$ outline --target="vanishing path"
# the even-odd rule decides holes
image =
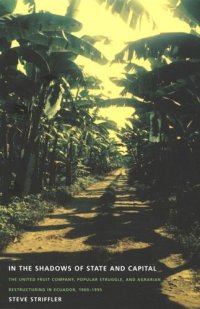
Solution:
[[[151,273],[119,272],[100,274],[104,277],[116,277],[131,278],[135,277],[152,278],[152,282],[134,282],[103,284],[103,294],[86,294],[76,297],[72,295],[67,296],[70,304],[69,308],[90,309],[94,308],[109,309],[146,309],[185,308],[189,309],[200,308],[199,302],[200,296],[197,284],[197,272],[191,269],[185,261],[177,244],[164,230],[157,221],[148,202],[138,199],[136,189],[128,187],[126,171],[121,169],[112,173],[103,180],[91,186],[85,191],[75,196],[70,205],[58,208],[43,220],[22,235],[21,239],[7,247],[1,256],[0,267],[4,267],[12,261],[22,264],[63,265],[125,265],[156,265],[157,272]],[[112,183],[115,195],[108,194],[106,202],[101,197]],[[100,273],[89,274],[83,273],[82,276],[98,277]],[[54,308],[66,308],[60,305],[56,304]],[[161,277],[161,282],[156,279]],[[43,273],[43,277],[49,276]],[[101,287],[101,283],[96,286]]]

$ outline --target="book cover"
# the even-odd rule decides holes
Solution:
[[[199,23],[200,2],[195,0],[111,0],[0,0],[0,227],[0,309],[30,308],[109,309],[153,309],[200,308],[199,262],[200,236],[199,208],[200,200],[200,152],[199,99],[200,50]]]

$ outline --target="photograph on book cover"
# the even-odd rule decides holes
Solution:
[[[200,68],[200,0],[0,0],[0,309],[34,308],[77,309],[200,309],[200,273],[198,268],[200,259]]]

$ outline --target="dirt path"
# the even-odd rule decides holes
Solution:
[[[108,265],[155,265],[158,272],[152,273],[147,272],[139,273],[128,272],[105,275],[109,277],[138,278],[152,278],[153,283],[147,281],[138,283],[110,284],[105,286],[105,291],[99,296],[93,295],[88,298],[84,296],[79,297],[81,307],[76,298],[69,296],[69,301],[73,304],[69,308],[78,308],[83,309],[94,308],[110,309],[114,308],[127,309],[154,308],[158,309],[173,308],[200,308],[200,298],[197,272],[189,267],[183,257],[177,243],[166,234],[155,218],[148,202],[139,200],[134,188],[129,188],[127,184],[127,176],[125,170],[119,170],[106,177],[103,181],[96,183],[80,194],[75,196],[72,203],[66,207],[59,208],[53,213],[48,215],[45,219],[23,234],[20,240],[9,245],[1,256],[0,266],[15,260],[22,264],[35,263],[46,264]],[[106,203],[100,198],[110,184],[114,184],[115,197],[111,195]]]

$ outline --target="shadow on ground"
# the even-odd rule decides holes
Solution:
[[[79,293],[76,298],[73,293],[64,294],[64,302],[69,304],[68,308],[87,309],[93,308],[110,309],[166,309],[187,308],[170,300],[167,295],[163,295],[161,291],[161,282],[156,279],[161,277],[161,281],[186,268],[186,265],[170,268],[160,261],[172,255],[180,253],[180,248],[175,241],[162,236],[155,231],[162,225],[154,216],[149,202],[139,200],[134,189],[128,187],[126,173],[110,177],[109,189],[112,184],[112,194],[106,197],[105,188],[96,185],[74,198],[73,202],[65,208],[68,212],[54,213],[47,216],[52,220],[56,219],[66,220],[66,224],[46,225],[39,225],[31,228],[31,232],[52,231],[56,234],[59,230],[66,229],[62,237],[66,240],[79,240],[88,246],[88,250],[73,252],[57,252],[53,247],[51,252],[33,252],[29,253],[5,252],[1,255],[0,267],[5,279],[8,275],[7,269],[14,258],[15,264],[26,265],[105,265],[109,268],[112,265],[123,265],[127,269],[129,265],[154,265],[158,272],[130,272],[126,271],[118,272],[92,272],[52,274],[40,273],[40,277],[64,277],[68,276],[92,278],[96,277],[117,278],[136,278],[136,282],[112,283],[106,282],[88,283],[81,286],[103,288],[103,293]],[[48,303],[47,307],[62,308],[67,307],[58,303],[54,305]],[[1,280],[2,288],[6,296],[6,279]],[[137,281],[140,278],[152,278],[152,282],[144,281]],[[76,288],[80,288],[80,283],[75,283]],[[62,283],[60,287],[67,286]],[[31,276],[26,273],[26,278]],[[44,286],[44,282],[38,285]],[[22,303],[18,307],[23,308]]]

